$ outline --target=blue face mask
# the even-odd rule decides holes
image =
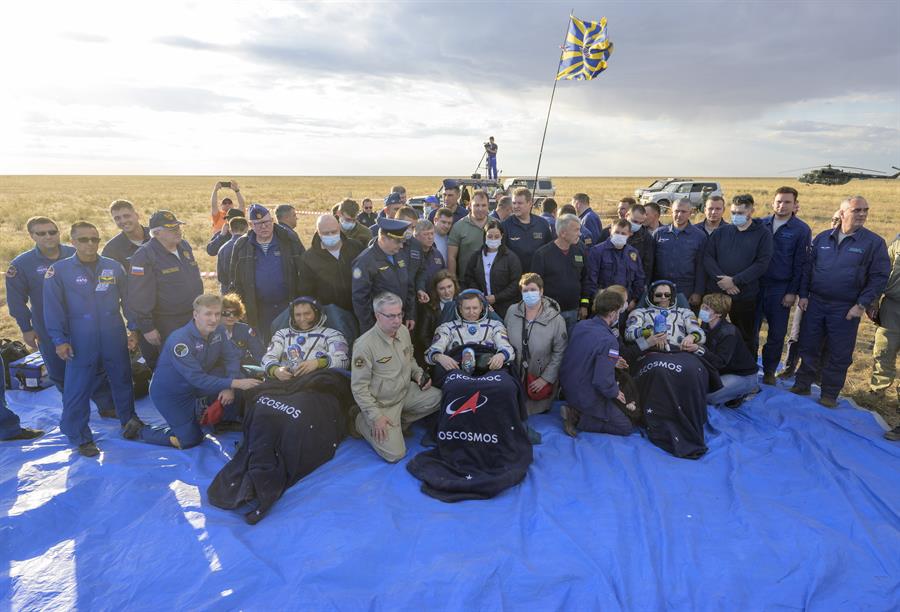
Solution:
[[[704,309],[700,309],[698,316],[701,322],[709,323],[711,316],[711,312]]]
[[[343,230],[348,231],[352,230],[356,224],[355,221],[341,221],[340,224]]]
[[[633,233],[638,231],[641,229],[642,225],[638,223],[632,222],[631,223],[631,229]]]
[[[336,246],[340,243],[341,238],[339,234],[337,235],[320,236],[321,242],[325,248],[332,248]]]
[[[540,291],[522,291],[522,298],[526,306],[532,306],[536,305],[540,302],[541,296]]]
[[[737,226],[742,226],[747,222],[748,218],[746,215],[741,214],[732,215],[732,223]]]

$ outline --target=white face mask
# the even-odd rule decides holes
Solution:
[[[502,243],[502,239],[486,239],[485,242],[486,246],[490,249],[498,249]]]
[[[352,230],[356,224],[355,221],[341,221],[340,224],[343,230],[348,231]]]
[[[334,235],[320,236],[321,241],[323,246],[328,249],[332,248],[336,246],[340,243],[341,238],[339,234],[338,235]]]
[[[616,248],[620,248],[624,247],[627,243],[628,237],[620,234],[612,234],[610,237],[611,242]]]

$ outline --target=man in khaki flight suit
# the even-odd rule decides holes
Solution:
[[[896,360],[900,345],[900,234],[890,244],[888,252],[892,265],[892,270],[883,297],[877,310],[878,326],[875,333],[873,352],[874,363],[870,384],[871,393],[882,394],[893,384],[896,373]],[[900,441],[900,425],[884,435],[889,440]],[[900,386],[897,391],[900,398]]]
[[[355,422],[358,431],[386,461],[395,463],[407,454],[402,428],[438,410],[441,398],[440,391],[432,387],[424,371],[414,360],[409,331],[403,324],[403,300],[393,293],[386,292],[377,296],[372,303],[377,323],[354,342],[351,386],[354,397],[361,411],[356,417]]]

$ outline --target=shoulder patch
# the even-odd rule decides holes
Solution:
[[[7,270],[6,273],[6,277],[9,278],[14,278],[17,274],[17,270],[15,266],[14,265],[10,265]]]
[[[385,364],[389,362],[392,358],[392,356],[385,356],[375,361],[380,364]]]
[[[173,351],[177,357],[182,358],[188,355],[189,351],[188,346],[184,343],[179,343],[174,346]]]
[[[353,366],[357,368],[365,367],[366,363],[366,362],[364,358],[362,357],[358,357],[354,359]]]
[[[44,278],[47,279],[53,278],[55,274],[55,271],[53,266],[52,266],[47,269],[47,270],[44,275]]]
[[[135,276],[143,276],[144,274],[144,268],[139,266],[132,266],[131,269],[131,274]]]
[[[248,331],[248,332],[251,337],[255,337],[256,335],[255,329],[251,328]]]
[[[362,272],[360,268],[358,267],[354,267],[352,274],[353,278],[356,279],[360,279],[362,276]]]
[[[638,256],[637,252],[633,251],[630,254],[630,256],[631,260],[636,262],[638,257]]]

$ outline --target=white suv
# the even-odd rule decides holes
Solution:
[[[653,202],[659,205],[661,209],[668,209],[672,203],[684,198],[689,198],[695,210],[702,208],[707,198],[712,195],[724,196],[720,183],[711,181],[684,181],[670,183],[662,191],[645,193],[640,198],[641,205]]]
[[[539,177],[536,190],[534,178],[514,177],[503,180],[503,187],[505,191],[511,195],[516,188],[525,187],[532,191],[533,196],[536,200],[538,198],[555,197],[556,191],[552,179],[548,177]]]
[[[663,190],[670,184],[674,182],[689,181],[694,180],[690,178],[683,178],[669,177],[671,178],[660,179],[656,180],[647,187],[635,189],[634,194],[635,198],[639,200],[644,194],[658,192]]]

